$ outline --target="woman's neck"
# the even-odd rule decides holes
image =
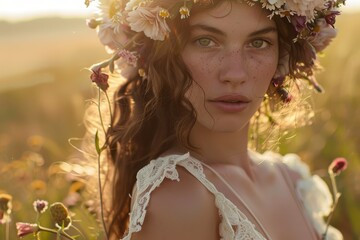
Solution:
[[[252,180],[254,175],[252,168],[252,162],[248,155],[248,125],[239,131],[235,132],[227,132],[213,131],[208,129],[201,125],[196,123],[194,127],[191,132],[190,137],[191,144],[196,147],[196,150],[190,150],[191,155],[203,162],[209,164],[229,164],[237,166],[242,168]]]

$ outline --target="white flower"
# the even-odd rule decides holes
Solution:
[[[181,19],[184,19],[189,17],[190,15],[190,11],[186,6],[182,6],[179,11],[180,15],[181,15]]]
[[[153,8],[147,7],[139,7],[132,11],[128,13],[127,20],[132,31],[141,32],[143,31],[146,36],[154,40],[164,40],[166,35],[170,32],[170,30],[167,24],[165,19],[158,15],[162,8],[158,6]]]
[[[128,2],[127,3],[125,7],[125,11],[129,11],[128,12],[135,10],[140,4],[144,2],[144,0],[131,0]]]
[[[298,155],[290,153],[291,154],[287,154],[283,157],[282,161],[292,170],[299,173],[300,174],[302,178],[306,178],[310,177],[310,171],[308,165],[303,162]]]
[[[303,179],[298,181],[297,186],[297,191],[305,206],[310,215],[314,217],[321,217],[326,216],[330,213],[333,202],[332,196],[327,185],[318,175],[314,175],[310,178]]]
[[[262,4],[262,7],[267,9],[269,10],[273,10],[281,8],[281,6],[286,2],[283,0],[261,0]]]
[[[318,26],[320,30],[319,31],[314,37],[311,37],[308,39],[311,44],[315,49],[318,53],[319,52],[325,49],[330,43],[332,39],[336,37],[337,33],[336,29],[334,29],[331,25],[327,24],[326,20],[324,19],[319,19],[317,22],[317,26]]]
[[[325,8],[325,4],[326,0],[287,0],[285,4],[285,9],[288,10],[296,12],[296,14],[302,16],[306,16],[308,20],[312,20],[314,17],[315,10],[321,10]]]

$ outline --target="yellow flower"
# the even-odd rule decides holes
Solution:
[[[138,70],[139,76],[144,77],[145,77],[146,74],[144,69],[141,68]]]
[[[169,14],[168,10],[164,9],[161,9],[159,12],[159,16],[165,19],[170,17],[170,12]]]
[[[179,11],[179,12],[181,15],[181,19],[184,19],[190,16],[190,11],[186,6],[182,6]]]

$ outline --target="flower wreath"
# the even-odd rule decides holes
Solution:
[[[108,87],[107,74],[101,73],[101,69],[108,67],[111,73],[121,70],[122,73],[126,72],[124,64],[130,67],[130,75],[139,74],[140,77],[146,78],[145,58],[141,52],[140,47],[133,47],[140,32],[144,36],[155,41],[164,41],[171,33],[167,21],[176,18],[185,19],[190,16],[192,7],[196,5],[211,5],[213,0],[183,0],[176,2],[169,10],[160,6],[153,0],[131,0],[127,1],[117,0],[86,0],[87,7],[92,1],[98,3],[99,12],[97,18],[88,19],[87,23],[90,28],[96,28],[101,42],[109,53],[113,55],[110,59],[106,60],[91,67],[92,73],[91,79],[105,92]],[[322,92],[322,88],[316,81],[314,76],[317,54],[325,49],[336,35],[335,22],[336,16],[340,14],[338,8],[345,4],[345,0],[237,0],[250,5],[259,4],[270,12],[269,18],[276,16],[287,19],[289,24],[293,27],[297,34],[293,42],[302,45],[302,49],[307,57],[306,64],[298,63],[295,70],[290,70],[290,57],[288,53],[281,53],[277,70],[273,79],[272,84],[282,101],[287,102],[292,99],[283,85],[287,77],[307,80],[318,92]]]

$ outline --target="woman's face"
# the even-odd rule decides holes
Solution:
[[[275,22],[269,19],[266,12],[257,5],[251,7],[244,3],[240,3],[225,1],[214,8],[192,15],[189,20],[190,28],[190,34],[189,39],[182,53],[182,57],[191,74],[193,82],[186,96],[195,108],[197,115],[197,123],[213,131],[234,132],[244,128],[257,110],[267,90],[271,80],[275,73],[278,62],[278,37]]]

